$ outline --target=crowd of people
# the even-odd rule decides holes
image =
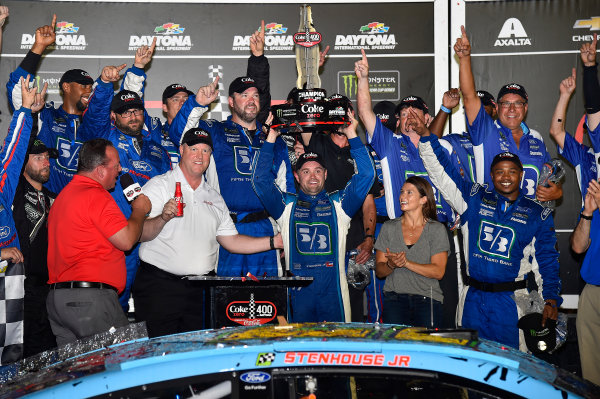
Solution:
[[[1,154],[0,186],[3,224],[9,233],[0,235],[2,273],[15,284],[11,299],[23,299],[10,310],[13,319],[22,314],[21,340],[3,342],[2,364],[128,324],[127,312],[133,296],[136,321],[145,321],[150,337],[206,328],[203,312],[204,290],[185,277],[190,275],[245,276],[312,276],[310,286],[289,289],[288,322],[353,321],[385,322],[428,327],[461,327],[476,329],[481,337],[527,351],[518,323],[536,301],[543,316],[542,325],[557,318],[562,299],[552,209],[544,205],[563,196],[561,183],[538,184],[539,174],[550,157],[542,136],[525,124],[529,99],[524,86],[512,82],[501,87],[497,97],[475,87],[467,31],[463,28],[454,48],[459,65],[459,88],[448,90],[435,117],[421,97],[412,94],[395,103],[372,104],[369,85],[369,62],[364,50],[355,65],[357,84],[356,114],[350,106],[347,126],[328,132],[304,132],[291,139],[271,128],[269,64],[264,52],[264,25],[251,36],[247,75],[230,81],[227,101],[232,114],[223,122],[201,118],[218,97],[219,77],[194,93],[178,82],[165,87],[162,98],[165,121],[149,116],[143,101],[147,67],[152,59],[155,43],[138,48],[132,65],[105,66],[96,81],[83,69],[66,70],[60,81],[61,106],[45,102],[46,87],[36,88],[32,83],[45,50],[55,39],[56,15],[50,24],[36,29],[34,45],[9,78],[7,92],[13,115]],[[598,249],[593,239],[600,233],[598,166],[594,154],[599,151],[600,100],[595,41],[581,46],[587,125],[593,149],[578,143],[565,129],[565,113],[576,83],[576,71],[560,83],[560,94],[549,130],[561,153],[576,169],[584,205],[571,240],[573,251],[586,254],[581,273],[587,284],[580,299],[577,327],[584,378],[600,384],[600,344],[597,337],[600,275],[592,260]],[[448,116],[463,99],[468,132],[442,135]],[[362,264],[374,262],[367,288],[347,279],[347,263]],[[366,145],[356,133],[360,122],[366,130]],[[8,16],[8,9],[0,6],[0,22]],[[465,266],[457,282],[458,263]],[[182,198],[173,198],[177,186]]]

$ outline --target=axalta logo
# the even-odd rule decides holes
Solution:
[[[272,51],[292,51],[294,47],[293,35],[286,35],[288,28],[277,22],[271,22],[265,25],[265,49]],[[251,35],[240,36],[242,35],[236,35],[233,39],[232,51],[246,51],[250,50],[250,41]]]
[[[129,46],[128,50],[133,51],[137,50],[140,46],[150,46],[156,37],[156,50],[163,51],[189,51],[193,45],[190,35],[183,35],[185,28],[177,23],[167,22],[154,28],[153,35],[144,35],[140,36],[132,35],[130,37]]]
[[[584,19],[576,20],[574,24],[573,29],[589,29],[589,31],[600,31],[600,16],[595,16],[588,19]],[[587,42],[593,40],[593,34],[585,34],[583,35],[572,35],[572,41],[577,42]]]
[[[394,34],[387,34],[390,28],[383,23],[379,22],[371,22],[371,23],[364,25],[359,28],[360,35],[336,35],[335,44],[335,50],[357,50],[361,49],[372,50],[394,50],[397,44]]]
[[[494,46],[505,46],[512,47],[519,46],[532,45],[531,40],[528,36],[521,22],[516,18],[508,18],[501,29],[497,39],[494,44]]]
[[[84,35],[78,35],[80,27],[76,26],[73,22],[62,21],[57,23],[55,28],[56,36],[55,43],[49,46],[48,49],[53,50],[66,50],[70,51],[77,50],[85,50],[88,44]],[[31,49],[31,48],[35,41],[35,34],[22,34],[21,49]]]

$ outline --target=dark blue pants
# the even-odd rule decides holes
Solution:
[[[440,327],[441,323],[442,309],[442,303],[428,297],[408,294],[400,294],[389,292],[384,292],[383,321],[385,323],[424,327]]]

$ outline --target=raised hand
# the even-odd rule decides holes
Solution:
[[[36,29],[35,36],[35,41],[32,47],[32,51],[38,54],[42,54],[45,49],[51,44],[55,42],[56,36],[55,30],[57,18],[55,13],[53,16],[51,24],[40,27]]]
[[[142,46],[137,49],[135,56],[134,62],[134,66],[143,69],[152,59],[153,54],[155,49],[157,39],[155,36],[150,47],[146,46]]]
[[[593,36],[593,41],[590,43],[583,43],[580,49],[581,60],[585,66],[592,66],[596,65],[596,59],[597,39],[597,35],[595,32]]]
[[[362,48],[361,51],[362,56],[361,60],[355,62],[355,73],[358,79],[364,79],[368,78],[369,72],[369,66],[367,57],[365,52]]]
[[[408,108],[409,114],[407,121],[407,130],[411,130],[411,129],[415,132],[420,136],[427,135],[429,134],[429,130],[423,117],[417,114],[413,108]]]
[[[561,94],[567,94],[570,96],[574,91],[576,87],[576,68],[572,68],[572,72],[571,76],[568,77],[561,81],[559,88]]]
[[[217,76],[213,82],[206,86],[200,87],[196,95],[196,100],[199,104],[203,106],[207,106],[217,99],[219,94],[218,83],[220,78],[217,74]]]
[[[460,94],[458,89],[456,88],[451,88],[451,89],[445,92],[442,99],[442,105],[447,108],[451,110],[459,104],[460,100]]]
[[[4,24],[6,20],[6,19],[9,15],[9,11],[8,7],[4,6],[0,6],[0,26],[1,28]]]
[[[591,180],[588,189],[586,196],[584,200],[584,210],[590,214],[597,209],[600,205],[600,185],[597,180]]]
[[[358,121],[355,117],[354,115],[354,111],[349,111],[348,115],[350,122],[347,126],[340,128],[340,132],[344,133],[347,137],[349,139],[353,138],[358,136],[357,135],[356,130],[358,126]]]
[[[102,71],[101,75],[101,79],[104,83],[115,82],[121,79],[120,71],[124,69],[127,65],[128,64],[123,64],[119,66],[105,66]]]
[[[320,51],[319,66],[320,67],[322,67],[326,60],[328,51],[330,50],[330,46],[328,45],[321,53]]]
[[[36,92],[34,101],[31,107],[31,112],[34,113],[38,112],[44,107],[45,103],[46,92],[47,90],[48,84],[46,81],[42,90],[41,93],[37,93]]]
[[[20,80],[21,85],[22,103],[22,107],[31,109],[33,104],[34,104],[37,91],[36,87],[30,87],[30,75],[28,74],[26,78],[21,77]]]
[[[253,55],[258,57],[264,55],[265,37],[265,25],[264,20],[261,20],[261,28],[253,33],[250,39],[250,48]]]
[[[454,50],[457,56],[460,58],[466,57],[471,55],[471,48],[470,43],[467,36],[466,31],[464,26],[461,26],[461,37],[457,38],[456,42],[454,46]]]

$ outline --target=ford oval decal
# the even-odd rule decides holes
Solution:
[[[247,383],[254,383],[252,384],[264,383],[270,380],[271,378],[272,377],[268,374],[260,371],[251,371],[253,372],[248,372],[241,375],[240,378],[243,381]]]

